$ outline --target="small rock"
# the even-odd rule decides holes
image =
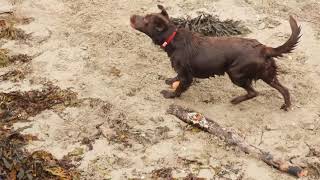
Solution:
[[[254,4],[254,1],[252,0],[245,0],[246,3],[250,4]]]
[[[267,131],[277,130],[278,128],[274,126],[270,125],[267,125],[263,128]]]
[[[294,140],[299,140],[303,137],[299,132],[297,135],[296,133],[293,137]]]
[[[318,40],[320,40],[320,32],[319,32],[315,35]]]
[[[217,159],[211,158],[210,157],[209,164],[212,168],[216,168],[221,166],[221,164]]]
[[[229,174],[228,177],[230,179],[240,179],[238,175],[231,173],[233,174]]]
[[[81,49],[83,50],[87,50],[89,48],[86,46],[82,46]]]
[[[214,177],[214,173],[209,169],[201,169],[198,175],[199,178],[212,179]]]
[[[75,148],[74,150],[68,153],[68,156],[80,156],[84,154],[84,149],[82,148]]]
[[[272,24],[268,24],[267,27],[271,29],[276,27],[276,25]]]
[[[140,10],[146,11],[148,8],[146,6],[144,6],[140,8],[142,9]]]
[[[312,123],[308,123],[310,124],[306,124],[304,128],[304,129],[309,130],[314,130],[315,129],[315,125]]]
[[[200,9],[195,10],[198,15],[202,14],[200,13],[205,13],[209,14],[211,13],[207,10],[209,9],[204,8],[200,8]]]
[[[265,29],[266,25],[263,21],[258,27],[259,30]]]
[[[182,170],[174,170],[172,173],[172,177],[175,179],[185,178],[188,174],[186,171]]]
[[[12,13],[14,10],[13,6],[8,4],[9,5],[5,4],[1,4],[0,11],[2,13]]]

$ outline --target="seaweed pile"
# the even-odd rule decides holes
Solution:
[[[28,135],[22,135],[19,130],[13,131],[0,126],[1,131],[0,138],[0,179],[69,179],[79,179],[79,174],[75,171],[74,166],[70,164],[68,160],[58,160],[54,158],[51,154],[44,151],[36,151],[32,153],[27,152],[24,147],[30,140],[34,140],[35,137]]]
[[[63,90],[49,83],[45,83],[43,90],[32,90],[24,92],[20,91],[6,92],[0,92],[0,180],[5,179],[55,179],[66,179],[64,180],[79,179],[80,175],[73,164],[71,157],[65,156],[60,160],[54,158],[52,154],[41,150],[33,152],[28,152],[25,147],[30,141],[38,140],[38,137],[28,134],[23,134],[22,131],[32,126],[27,126],[15,130],[12,126],[15,122],[27,121],[29,117],[35,116],[45,110],[50,109],[57,111],[69,106],[74,106],[78,104],[79,100],[76,94],[69,89]],[[8,80],[18,81],[24,78],[26,73],[30,71],[29,63],[33,58],[25,54],[11,55],[7,49],[0,49],[0,67],[9,67],[9,71],[4,74],[0,75],[0,82]],[[33,18],[20,18],[10,14],[9,16],[1,16],[0,21],[0,39],[17,40],[26,41],[30,36],[30,34],[26,34],[23,30],[15,27],[14,24],[27,24],[31,22]],[[17,63],[18,66],[9,66]]]
[[[33,90],[25,92],[15,91],[7,93],[3,92],[0,92],[0,124],[5,123],[11,122],[12,123],[18,121],[24,121],[31,117],[36,115],[45,110],[50,109],[57,105],[69,106],[77,104],[78,100],[77,98],[77,94],[68,89],[66,90],[62,90],[58,87],[50,84],[47,84],[43,90]]]
[[[179,27],[182,27],[194,32],[195,32],[208,36],[228,36],[243,35],[247,34],[251,32],[247,27],[243,25],[241,21],[229,20],[222,21],[217,17],[219,16],[215,16],[205,13],[203,13],[198,16],[194,18],[171,18],[172,22]]]
[[[2,26],[0,29],[0,38],[3,38],[11,40],[28,40],[26,39],[30,38],[30,34],[26,34],[23,30],[19,28],[15,28],[13,24],[9,24],[8,26],[5,22],[4,24],[2,23],[4,25],[0,25]],[[6,21],[1,21],[4,22]]]
[[[26,73],[20,70],[13,70],[11,71],[10,71],[2,75],[0,75],[0,83],[1,81],[5,81],[9,80],[14,82],[18,82],[20,80],[25,78],[25,75]]]
[[[25,54],[20,54],[9,56],[9,51],[5,49],[0,49],[0,68],[3,67],[5,67],[11,64],[20,62],[22,63],[26,63],[31,61],[32,59],[32,57]]]
[[[167,179],[173,179],[173,177],[172,173],[173,169],[171,168],[160,168],[162,169],[158,169],[154,170],[151,172],[152,178],[156,179],[160,178]]]
[[[71,160],[66,157],[64,159],[60,160],[55,159],[50,153],[43,151],[37,151],[30,153],[23,148],[30,141],[37,140],[37,137],[26,134],[21,134],[21,131],[29,127],[26,127],[15,130],[11,127],[13,123],[19,121],[25,121],[30,117],[34,116],[47,109],[52,109],[57,106],[62,106],[64,107],[77,105],[78,101],[77,94],[69,90],[62,90],[56,86],[49,84],[42,90],[33,90],[25,92],[16,91],[7,93],[3,92],[0,93],[0,172],[0,179],[78,179],[79,174],[71,163]]]
[[[5,73],[0,75],[0,82],[9,80],[15,82],[17,82],[23,79],[25,79],[26,75],[27,74],[31,72],[31,68],[29,62],[34,58],[25,54],[9,55],[9,51],[5,49],[0,49],[0,68],[2,67],[6,67],[12,65],[12,64],[17,65],[12,68],[8,68],[12,70],[10,70]]]
[[[9,60],[8,51],[5,49],[0,49],[0,68],[3,67],[7,66],[9,64]]]

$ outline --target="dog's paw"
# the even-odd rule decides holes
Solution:
[[[173,92],[166,90],[162,90],[160,93],[162,94],[164,98],[168,99],[171,98],[175,98],[176,96],[177,95]]]
[[[240,97],[235,97],[237,98],[232,99],[230,102],[235,105],[240,103],[241,101]]]
[[[283,104],[280,109],[285,110],[283,111],[287,111],[291,110],[290,105],[284,104]]]

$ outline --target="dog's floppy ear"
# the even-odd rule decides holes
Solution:
[[[166,20],[161,17],[155,17],[154,24],[155,22],[155,29],[159,32],[165,31],[168,27],[168,25],[166,21]]]
[[[161,14],[169,20],[169,16],[167,12],[163,6],[161,5],[157,5],[157,7],[161,10]]]

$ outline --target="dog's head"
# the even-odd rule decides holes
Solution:
[[[170,30],[170,21],[168,13],[162,5],[158,5],[158,8],[162,11],[159,13],[154,13],[148,14],[144,16],[136,15],[131,16],[130,21],[132,29],[133,28],[147,35],[154,40],[155,43],[158,44],[157,41],[161,41],[168,34],[168,30]]]

